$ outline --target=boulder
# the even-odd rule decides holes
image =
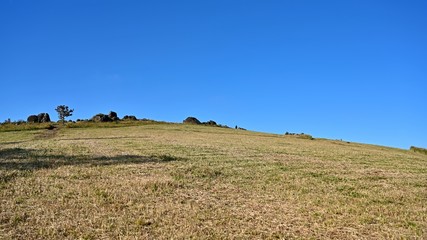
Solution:
[[[94,116],[93,116],[91,120],[95,122],[111,122],[112,120],[109,116],[101,113],[99,114],[98,114]]]
[[[40,123],[44,123],[51,122],[50,117],[48,113],[41,113],[37,115],[38,119],[39,124]]]
[[[123,117],[123,120],[129,120],[136,121],[137,119],[135,116],[131,115],[130,116],[126,115]]]
[[[102,113],[98,114],[97,114],[91,118],[91,121],[98,122],[100,122],[102,117],[104,114],[100,114]]]
[[[101,122],[109,122],[113,121],[111,118],[110,119],[108,115],[103,115],[101,119]]]
[[[215,121],[211,120],[207,122],[202,123],[205,125],[213,126],[217,126],[217,123]]]
[[[120,120],[118,117],[117,113],[113,111],[110,111],[110,113],[108,115],[109,118],[114,121],[119,120]]]
[[[183,122],[183,123],[188,124],[201,124],[201,123],[197,118],[193,117],[190,117],[186,118]]]
[[[38,123],[39,121],[38,120],[38,116],[36,115],[31,115],[27,118],[27,122],[30,123]]]

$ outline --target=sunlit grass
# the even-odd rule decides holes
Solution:
[[[426,239],[427,232],[427,158],[424,154],[398,149],[318,139],[313,140],[230,129],[191,125],[146,123],[138,126],[106,128],[64,128],[53,130],[0,132],[0,238],[9,239],[145,239],[231,238],[260,239],[269,238],[302,239]]]

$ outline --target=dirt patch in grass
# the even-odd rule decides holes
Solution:
[[[59,128],[52,125],[52,126],[49,127],[49,129],[47,129],[44,131],[43,131],[35,136],[35,139],[46,139],[53,138],[58,135]]]

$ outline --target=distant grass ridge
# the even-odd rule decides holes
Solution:
[[[285,136],[290,136],[295,137],[300,139],[304,139],[313,140],[316,139],[311,136],[313,135],[302,133],[299,134],[295,133],[291,133],[287,132],[286,131]]]
[[[410,149],[410,151],[416,152],[420,153],[427,154],[427,149],[413,146],[411,146]]]

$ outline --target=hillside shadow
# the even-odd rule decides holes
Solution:
[[[23,143],[30,142],[33,140],[28,140],[26,141],[18,141],[6,142],[2,142],[1,141],[0,146],[3,145],[11,145]]]
[[[185,160],[184,159],[166,155],[154,155],[150,156],[130,155],[101,156],[77,155],[65,155],[47,154],[38,150],[17,148],[0,149],[0,170],[11,170],[32,171],[42,169],[53,169],[65,166],[76,166],[80,165],[95,166],[121,165],[130,164],[162,163]]]

